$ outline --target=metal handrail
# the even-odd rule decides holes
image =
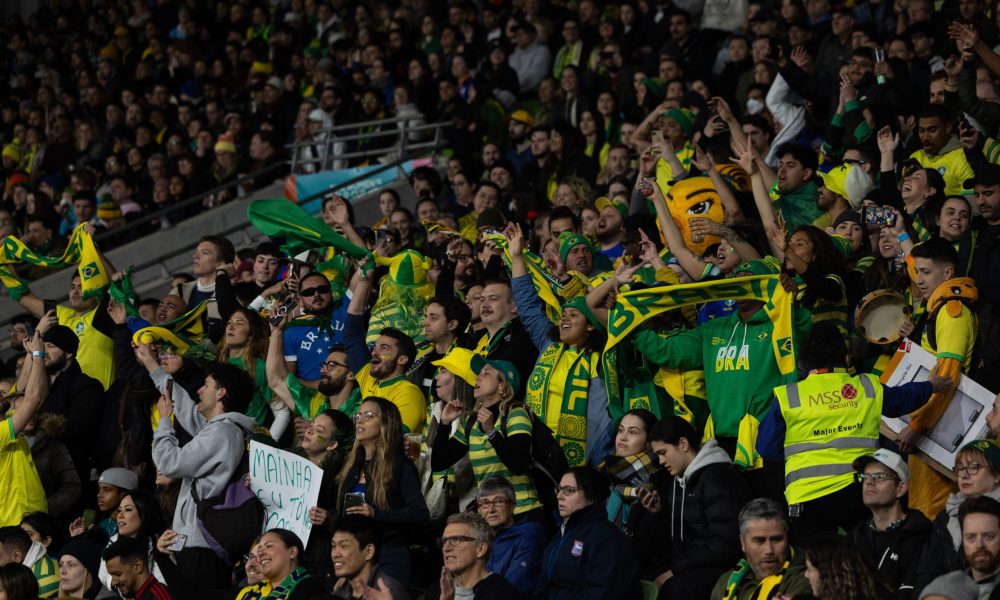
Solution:
[[[408,123],[421,117],[404,115],[392,118],[333,126],[319,131],[323,138],[319,140],[312,139],[295,142],[286,146],[290,153],[291,173],[298,174],[301,166],[319,164],[317,171],[323,171],[336,161],[340,161],[398,152],[401,157],[407,157],[414,153],[437,148],[441,144],[443,127],[450,126],[450,122],[439,122],[414,126]],[[399,146],[375,150],[365,150],[333,155],[335,145],[360,140],[386,137],[399,138]],[[333,135],[337,132],[344,131],[357,132],[366,127],[378,126],[385,124],[398,124],[396,129],[366,133],[355,133],[343,136]],[[410,141],[413,132],[434,131],[433,139],[429,141]],[[311,157],[300,157],[300,150],[307,147],[323,149],[319,156]]]

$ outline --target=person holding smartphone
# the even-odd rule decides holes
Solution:
[[[379,565],[385,573],[408,587],[412,581],[412,566],[409,549],[409,533],[429,521],[429,513],[421,489],[417,469],[403,452],[403,425],[399,409],[388,399],[372,396],[365,399],[354,418],[355,428],[355,441],[338,477],[337,512],[342,515],[360,515],[373,518],[382,530],[383,538]]]

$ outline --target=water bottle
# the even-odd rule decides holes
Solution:
[[[874,54],[875,62],[876,66],[886,62],[885,50],[881,47],[876,47],[874,50]],[[876,76],[878,85],[883,85],[886,83],[886,79],[884,75],[880,74]]]

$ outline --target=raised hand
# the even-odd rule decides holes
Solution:
[[[804,46],[797,46],[791,51],[790,60],[801,69],[805,70],[808,65],[810,57]]]
[[[894,153],[899,144],[899,134],[893,132],[889,126],[884,126],[878,131],[877,138],[877,142],[880,152],[884,154],[890,154]]]

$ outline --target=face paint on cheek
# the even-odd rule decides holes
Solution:
[[[384,352],[380,353],[381,360],[387,361],[391,359],[392,357],[391,353]]]

